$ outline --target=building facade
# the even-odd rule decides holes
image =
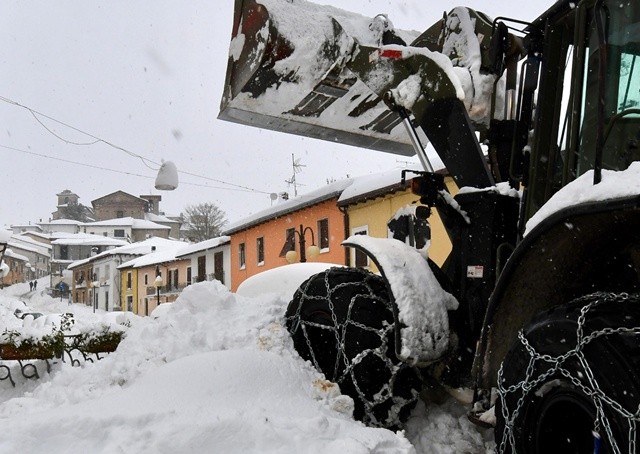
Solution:
[[[186,282],[189,283],[217,280],[223,284],[228,288],[231,288],[231,278],[230,237],[224,236],[187,246],[178,253],[177,258],[189,260],[190,264],[186,270]]]
[[[125,240],[132,243],[143,241],[148,238],[155,237],[168,238],[171,228],[166,226],[142,219],[137,219],[130,217],[124,217],[83,224],[81,228],[83,233]]]
[[[347,213],[349,236],[363,234],[378,238],[390,238],[388,223],[402,208],[419,205],[419,197],[412,193],[410,189],[410,178],[402,185],[399,170],[387,173],[355,179],[354,184],[344,190],[337,204]],[[431,215],[428,219],[431,239],[428,251],[429,258],[441,267],[452,249],[452,245],[444,226],[436,210],[432,210]],[[376,272],[377,268],[365,255],[350,248],[348,265],[366,268]],[[457,193],[457,188],[451,177],[445,176],[445,183],[452,194]]]
[[[320,247],[320,254],[317,258],[307,257],[306,261],[315,261],[343,265],[347,262],[344,250],[339,244],[345,239],[345,217],[337,205],[337,200],[344,188],[351,184],[350,179],[333,183],[295,199],[284,202],[228,227],[224,234],[230,237],[231,279],[231,287],[234,292],[242,282],[255,274],[287,264],[286,253],[295,249],[298,261],[302,258],[301,243],[305,245],[305,249],[312,244]]]
[[[143,316],[150,315],[153,310],[159,303],[172,302],[176,300],[180,293],[189,283],[187,279],[188,271],[191,261],[186,259],[179,259],[175,256],[185,247],[185,243],[175,241],[170,244],[160,247],[153,252],[126,262],[118,267],[121,281],[121,299],[127,310]]]
[[[121,274],[118,269],[120,265],[138,257],[155,252],[158,248],[173,247],[177,242],[155,237],[141,242],[110,249],[94,255],[86,259],[73,262],[68,268],[73,274],[72,301],[80,304],[93,305],[97,309],[108,311],[115,311],[126,310],[126,300],[122,300],[122,285]]]

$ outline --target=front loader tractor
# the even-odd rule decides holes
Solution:
[[[418,399],[433,390],[470,390],[469,416],[476,423],[494,426],[497,446],[501,452],[536,453],[569,452],[635,452],[640,403],[640,8],[636,0],[560,0],[531,23],[505,18],[492,19],[466,7],[455,8],[421,34],[395,29],[386,14],[370,18],[301,0],[236,0],[227,76],[220,119],[402,155],[417,155],[424,169],[408,172],[420,203],[403,222],[390,222],[393,239],[352,236],[342,243],[366,253],[377,266],[379,274],[352,268],[332,268],[303,282],[287,308],[286,323],[298,352],[354,399],[354,416],[372,426],[400,428]],[[431,261],[420,233],[433,210],[442,218],[453,248],[442,268]],[[460,190],[452,197],[425,150],[429,142]]]

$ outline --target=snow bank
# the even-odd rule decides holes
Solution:
[[[450,400],[442,405],[417,406],[407,427],[406,434],[365,427],[351,418],[353,400],[340,394],[337,386],[327,381],[295,352],[282,320],[287,301],[273,294],[250,299],[233,294],[218,282],[204,282],[188,287],[176,302],[167,306],[166,313],[157,320],[120,313],[93,312],[91,307],[52,298],[41,292],[29,292],[28,284],[18,284],[0,291],[0,324],[13,323],[15,308],[41,312],[46,317],[52,313],[71,312],[79,325],[128,318],[133,322],[118,350],[100,361],[72,368],[70,364],[55,364],[48,375],[39,363],[40,380],[25,380],[13,362],[3,362],[13,369],[16,387],[7,381],[0,381],[0,423],[3,428],[0,453],[155,453],[293,453],[428,453],[491,452],[490,431],[481,433],[466,420],[464,407]],[[38,286],[44,288],[48,278],[43,278]]]
[[[324,271],[330,267],[341,266],[336,264],[317,262],[306,262],[286,265],[259,273],[242,282],[239,286],[236,293],[239,295],[252,298],[261,296],[270,293],[281,296],[283,300],[288,301],[292,300],[293,295],[300,285],[311,276]]]
[[[286,301],[274,297],[249,299],[231,293],[218,282],[204,282],[188,287],[162,318],[155,320],[146,318],[130,328],[117,351],[100,361],[77,368],[56,364],[52,373],[27,384],[35,386],[29,394],[19,395],[23,383],[18,383],[15,398],[5,399],[0,405],[0,420],[5,434],[0,445],[0,452],[39,452],[45,443],[49,453],[87,452],[96,453],[132,452],[141,453],[174,452],[333,452],[358,453],[387,449],[391,452],[414,452],[406,437],[386,430],[368,428],[351,418],[352,402],[296,354],[282,321]],[[9,382],[0,382],[0,388],[10,387]]]

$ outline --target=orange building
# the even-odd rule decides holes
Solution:
[[[231,288],[234,292],[244,280],[258,273],[287,264],[286,253],[292,250],[297,251],[298,261],[301,257],[301,243],[305,245],[305,250],[312,245],[319,246],[320,254],[316,257],[306,257],[306,261],[313,261],[346,265],[345,249],[340,244],[345,238],[345,216],[337,205],[337,201],[345,187],[351,184],[351,178],[336,182],[292,200],[281,202],[227,228],[224,234],[230,236],[231,250]]]

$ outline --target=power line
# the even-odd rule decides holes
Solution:
[[[130,172],[98,166],[47,155],[30,151],[20,149],[0,144],[0,148],[2,148],[30,155],[76,165],[116,173],[148,179],[154,179],[155,177],[146,175],[138,174]],[[258,192],[254,190],[235,188],[220,187],[188,182],[181,182],[181,184],[193,186],[232,191],[245,192]]]
[[[93,145],[97,143],[103,143],[113,148],[121,151],[133,157],[140,159],[145,166],[150,169],[156,171],[160,168],[161,164],[150,159],[130,151],[120,146],[114,144],[108,141],[41,112],[6,97],[0,95],[0,100],[12,105],[25,109],[30,112],[36,121],[48,132],[60,140],[68,144],[83,146]],[[93,139],[93,142],[81,143],[68,140],[55,133],[40,120],[38,116],[46,118],[70,129],[85,135]],[[187,175],[207,180],[241,189],[247,192],[254,192],[264,194],[271,194],[269,192],[256,189],[193,173],[179,170],[178,172]],[[157,168],[150,167],[147,162],[154,164]],[[204,187],[212,187],[205,185],[200,185]],[[226,188],[217,188],[221,190]]]

